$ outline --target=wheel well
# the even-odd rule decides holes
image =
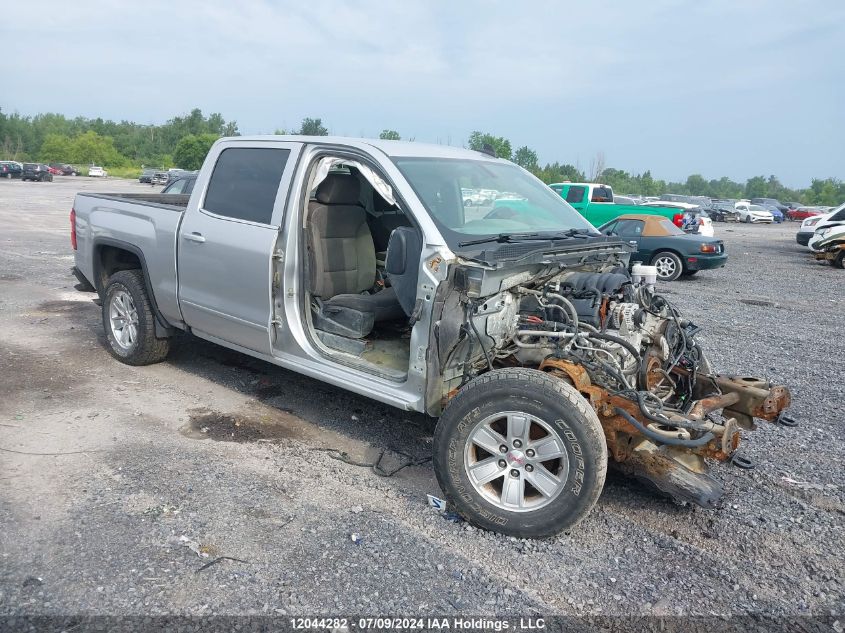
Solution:
[[[106,245],[100,245],[95,252],[95,268],[96,272],[95,285],[100,291],[104,288],[110,276],[115,273],[122,270],[143,269],[140,259],[136,254],[130,251],[116,246]]]

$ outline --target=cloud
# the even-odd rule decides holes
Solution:
[[[0,41],[20,63],[0,65],[0,107],[25,113],[48,111],[151,122],[163,120],[196,106],[237,120],[242,132],[270,132],[279,127],[295,127],[304,116],[321,116],[334,133],[375,135],[386,126],[422,140],[461,143],[473,129],[488,130],[537,149],[541,159],[586,163],[601,149],[612,166],[674,178],[694,172],[740,178],[771,169],[786,181],[801,184],[813,174],[832,174],[845,163],[843,133],[835,105],[843,103],[845,5],[839,0],[794,3],[787,0],[710,1],[664,0],[642,3],[600,1],[588,3],[479,1],[402,3],[379,0],[339,3],[332,1],[146,2],[141,5],[102,0],[78,4],[49,0],[36,12],[6,12],[0,26]],[[799,158],[786,151],[771,153],[774,147],[806,146],[812,138],[813,151]]]

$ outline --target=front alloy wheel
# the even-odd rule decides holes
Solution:
[[[595,412],[583,397],[567,382],[537,370],[511,368],[494,370],[472,380],[461,388],[442,414],[435,430],[433,464],[438,481],[449,504],[468,521],[483,528],[521,538],[531,538],[551,536],[574,525],[588,513],[595,503],[603,487],[607,464],[607,448],[601,425]]]
[[[471,433],[465,448],[465,466],[467,474],[476,491],[491,503],[504,510],[523,512],[539,509],[551,503],[567,485],[569,462],[562,438],[552,427],[539,418],[523,412],[510,411],[491,415],[480,421]]]

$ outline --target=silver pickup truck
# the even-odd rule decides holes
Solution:
[[[698,329],[657,292],[648,270],[628,271],[630,246],[614,237],[601,235],[559,196],[523,169],[481,152],[425,144],[324,137],[267,136],[220,139],[210,150],[190,196],[155,194],[78,194],[71,215],[76,275],[84,287],[99,293],[110,352],[121,362],[140,366],[166,359],[173,334],[179,330],[400,408],[439,417],[434,440],[433,466],[448,503],[473,524],[518,537],[545,537],[572,526],[590,511],[602,489],[609,460],[623,472],[647,480],[677,500],[712,507],[723,493],[705,460],[736,461],[741,428],[754,428],[754,418],[788,423],[789,390],[755,377],[716,375],[694,337]],[[466,205],[466,191],[486,191],[486,203]]]

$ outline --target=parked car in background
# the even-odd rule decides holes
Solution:
[[[107,172],[104,168],[99,166],[91,165],[88,170],[88,177],[107,177]]]
[[[714,237],[715,231],[712,220],[707,214],[702,212],[702,213],[695,216],[695,221],[698,225],[698,229],[696,232],[700,235],[708,237]]]
[[[673,281],[682,276],[692,276],[700,270],[724,267],[727,259],[723,242],[712,237],[686,233],[668,219],[660,216],[644,214],[626,214],[598,228],[605,235],[616,236],[637,248],[637,252],[631,256],[631,263],[640,262],[656,266],[659,281]]]
[[[168,183],[166,187],[160,192],[164,194],[190,194],[193,190],[197,177],[197,173],[193,173],[189,174],[186,174]]]
[[[772,214],[774,223],[781,223],[785,220],[785,216],[783,212],[775,205],[771,204],[765,204],[763,205],[758,205],[768,210]]]
[[[40,163],[24,163],[21,179],[25,181],[37,181],[42,182],[46,181],[51,182],[53,181],[53,175],[50,171],[48,165]]]
[[[0,161],[0,177],[8,179],[21,177],[23,170],[23,165],[16,161]]]
[[[808,218],[821,215],[826,211],[818,207],[804,206],[800,206],[793,209],[791,208],[787,213],[788,219],[794,221],[802,221]]]
[[[548,186],[580,213],[589,222],[594,226],[598,227],[626,213],[642,213],[642,205],[617,203],[612,188],[608,185],[597,183],[553,183]],[[681,222],[682,212],[660,201],[649,204],[652,213],[668,218],[677,224]]]
[[[704,209],[699,205],[691,202],[660,201],[644,203],[638,206],[644,209],[649,209],[654,207],[658,207],[676,209],[681,215],[680,221],[672,221],[680,228],[689,233],[697,233],[713,237],[714,231],[711,220]]]
[[[779,210],[784,217],[786,217],[786,213],[790,208],[786,205],[785,205],[778,200],[773,198],[751,198],[750,203],[766,207],[774,206]]]
[[[803,221],[796,235],[796,242],[803,246],[807,246],[814,233],[818,228],[822,228],[829,225],[830,222],[834,222],[845,221],[845,203],[830,212],[808,218]]]
[[[63,175],[61,169],[48,165],[47,168],[49,172],[53,175]]]
[[[152,176],[150,180],[150,185],[164,185],[168,183],[169,177],[168,172],[164,171],[156,171]]]
[[[706,210],[707,209],[711,208],[713,202],[711,198],[704,196],[696,196],[676,194],[662,194],[658,199],[662,201],[673,202],[680,202],[697,206]]]
[[[640,203],[632,197],[614,194],[614,204],[632,205],[636,205]]]
[[[152,178],[156,172],[156,170],[147,168],[143,170],[139,177],[139,182],[142,183],[151,184]]]
[[[833,226],[817,230],[808,245],[815,251],[815,259],[827,260],[834,268],[845,269],[845,221],[837,226]]]
[[[759,205],[741,201],[736,203],[735,207],[737,212],[739,221],[747,223],[773,223],[774,218],[771,212],[767,209]]]
[[[71,165],[67,164],[59,163],[51,163],[49,166],[61,172],[56,175],[75,176],[79,175],[79,170],[75,167]]]
[[[716,222],[733,222],[737,220],[736,200],[726,199],[719,199],[711,201],[711,207],[707,211],[710,218]]]

